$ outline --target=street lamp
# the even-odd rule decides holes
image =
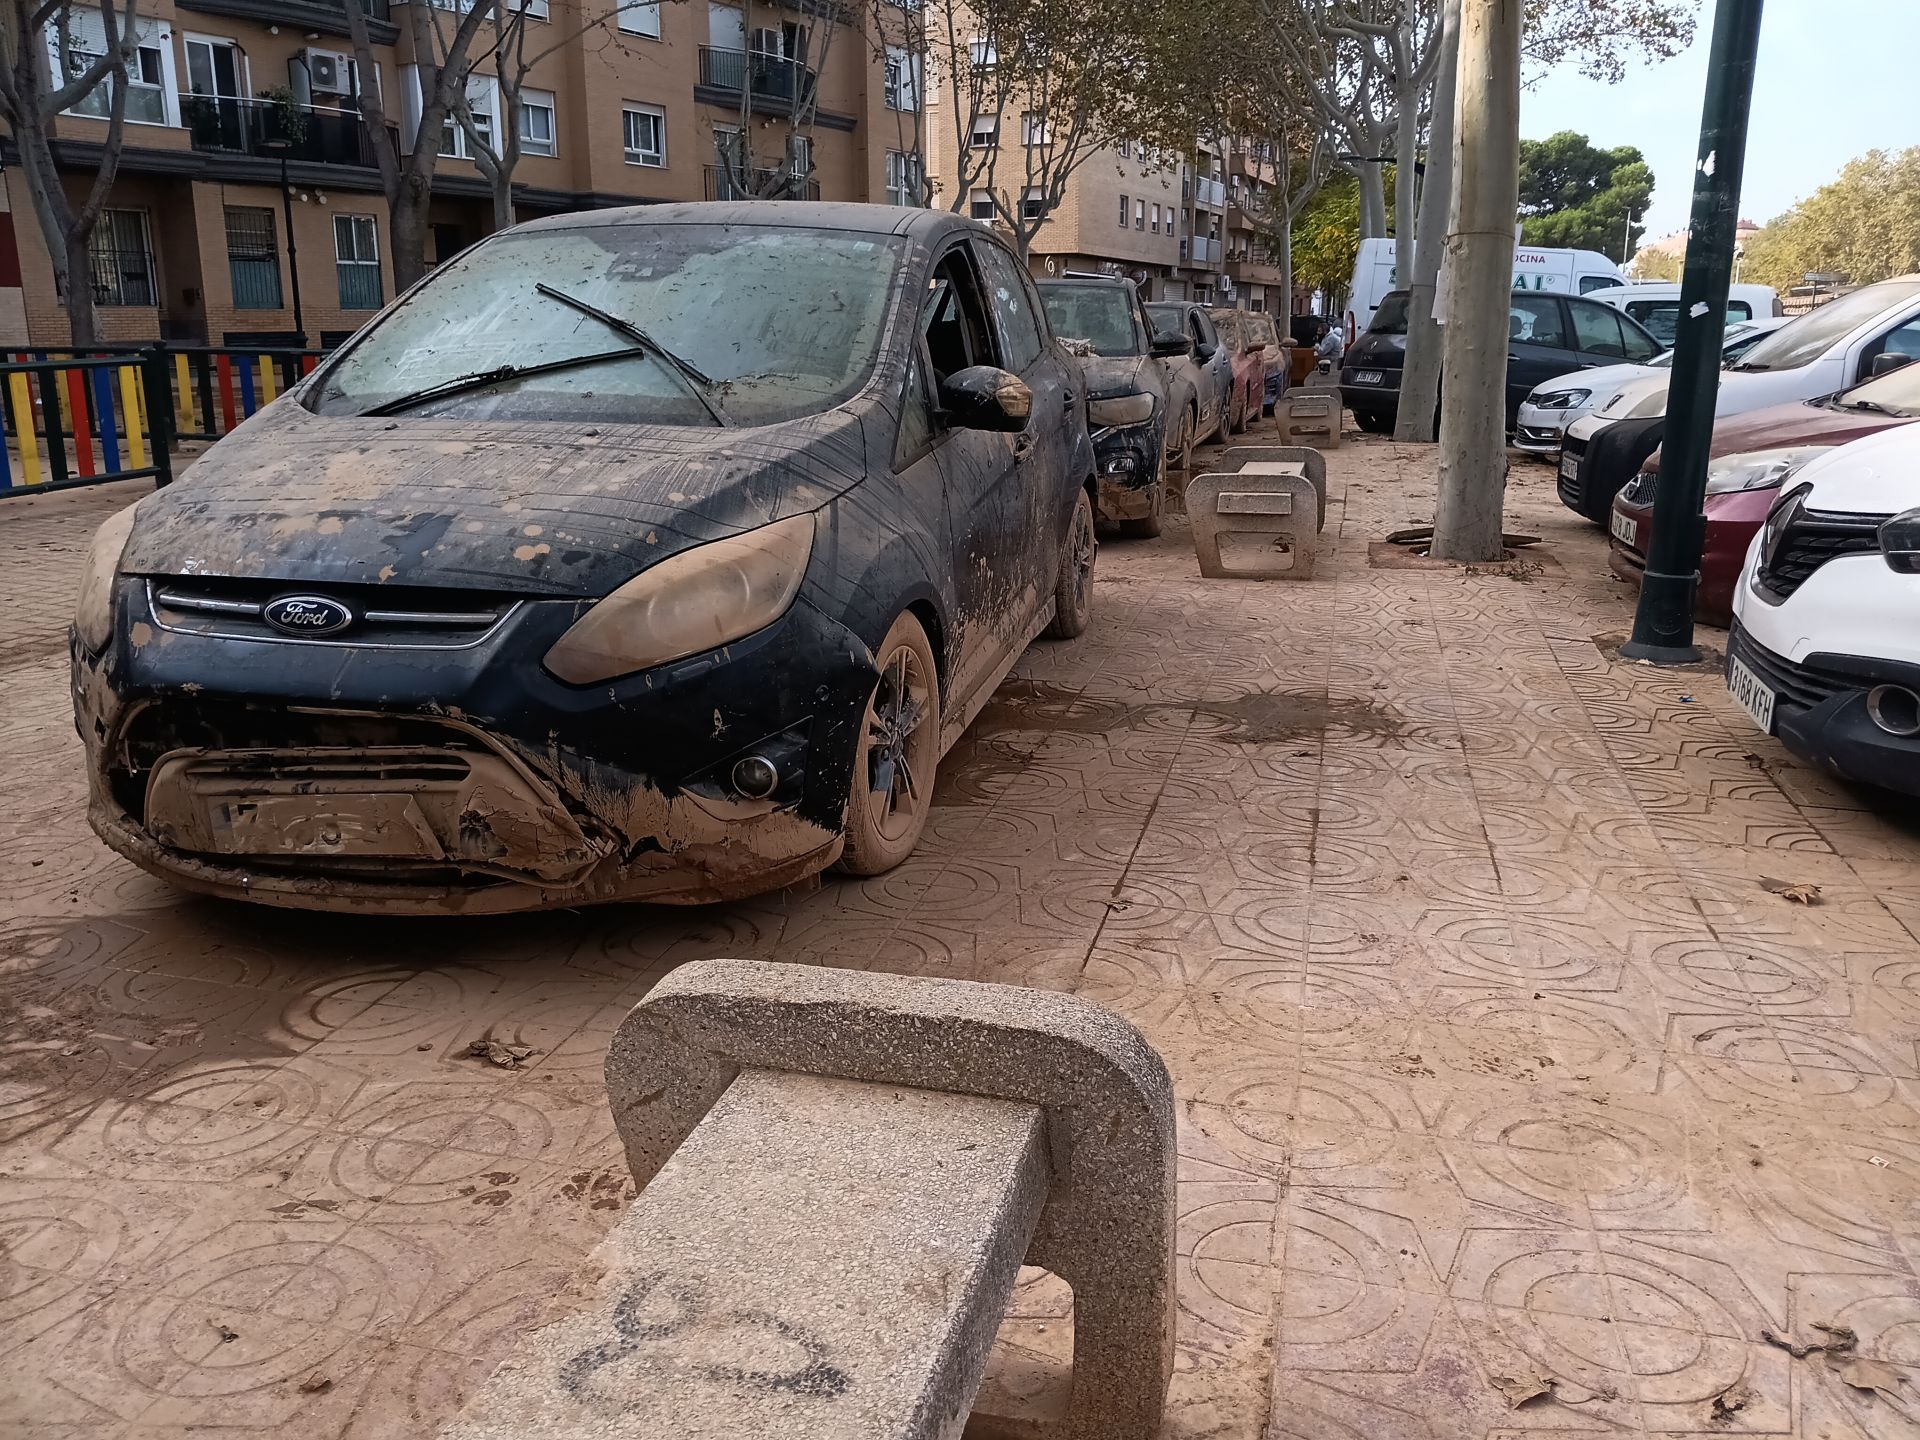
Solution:
[[[287,248],[294,326],[299,335],[299,348],[306,349],[307,342],[302,305],[288,166],[292,142],[284,136],[261,139],[260,148],[279,157],[280,184]]]

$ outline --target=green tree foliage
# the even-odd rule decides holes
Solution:
[[[1634,276],[1639,279],[1677,282],[1683,278],[1685,255],[1648,249],[1636,254],[1634,261]]]
[[[1639,149],[1627,145],[1606,150],[1593,146],[1584,135],[1562,130],[1542,141],[1521,141],[1519,195],[1525,244],[1596,250],[1617,258],[1631,254],[1644,229],[1636,224],[1627,234],[1628,216],[1645,213],[1652,196],[1654,178]]]
[[[1744,281],[1771,285],[1784,293],[1810,273],[1839,272],[1858,285],[1920,270],[1920,146],[1896,152],[1874,150],[1848,163],[1834,181],[1771,222],[1748,242],[1741,274]]]
[[[1336,301],[1344,301],[1352,275],[1359,245],[1359,187],[1355,176],[1343,175],[1325,183],[1294,223],[1292,234],[1294,283],[1321,290]],[[1385,185],[1389,203],[1389,222],[1392,218],[1393,167],[1386,167]]]

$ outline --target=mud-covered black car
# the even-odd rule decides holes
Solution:
[[[1094,463],[1073,359],[1054,342],[1024,267],[982,228],[938,211],[786,203],[639,207],[544,219],[489,238],[403,297],[317,372],[214,448],[186,476],[103,526],[82,590],[71,649],[76,720],[89,752],[93,827],[122,855],[188,888],[294,906],[408,911],[497,911],[618,899],[707,901],[783,885],[835,862],[871,874],[905,858],[925,823],[938,761],[1033,636],[1079,634],[1092,600]]]
[[[1057,335],[1086,342],[1092,353],[1081,361],[1087,389],[1087,414],[1099,467],[1098,507],[1101,518],[1119,522],[1121,534],[1147,539],[1160,533],[1165,504],[1169,409],[1166,382],[1158,360],[1191,353],[1192,343],[1183,336],[1157,338],[1133,283],[1105,278],[1042,280],[1040,293]]]

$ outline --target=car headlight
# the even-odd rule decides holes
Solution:
[[[1880,526],[1878,532],[1878,543],[1887,564],[1895,572],[1905,574],[1920,574],[1920,507],[1896,514]]]
[[[1138,393],[1090,400],[1088,408],[1089,420],[1093,425],[1109,427],[1142,424],[1152,419],[1155,407],[1154,398],[1151,394]]]
[[[594,605],[546,652],[544,667],[563,682],[585,685],[605,681],[728,644],[766,627],[787,611],[799,590],[813,544],[815,516],[805,513],[675,555],[646,570]]]
[[[1833,447],[1829,446],[1804,446],[1730,455],[1714,460],[1708,466],[1705,494],[1719,494],[1773,488],[1783,483],[1807,463]]]
[[[76,605],[74,628],[83,646],[89,653],[96,654],[104,648],[112,634],[114,585],[119,573],[119,565],[135,518],[136,504],[120,510],[106,520],[96,532],[83,573]]]
[[[1591,391],[1587,389],[1568,389],[1536,394],[1530,398],[1530,403],[1540,409],[1570,409],[1587,401],[1591,395]]]

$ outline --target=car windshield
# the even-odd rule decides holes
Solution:
[[[1134,303],[1128,292],[1118,286],[1064,282],[1042,284],[1042,298],[1053,332],[1061,337],[1088,341],[1095,354],[1103,356],[1137,356],[1146,353],[1146,338],[1140,334],[1134,311]]]
[[[756,226],[601,224],[509,233],[483,243],[448,264],[350,346],[326,374],[309,404],[320,415],[384,413],[481,419],[705,425],[771,423],[824,410],[858,393],[873,367],[888,298],[901,266],[903,243],[880,235]]]
[[[1843,409],[1875,410],[1902,417],[1920,417],[1920,362],[1914,362],[1864,382],[1835,396],[1833,403]]]
[[[1755,331],[1752,322],[1729,323],[1724,331],[1722,349],[1723,365],[1729,365],[1760,341],[1767,332],[1749,333]],[[1655,368],[1671,368],[1675,352],[1669,348],[1644,363]]]
[[[1263,312],[1248,312],[1244,318],[1252,341],[1257,342],[1264,341],[1269,348],[1270,359],[1278,355],[1278,333],[1270,316]]]
[[[1246,339],[1241,323],[1242,312],[1232,310],[1210,309],[1209,314],[1221,339],[1228,345],[1231,354],[1238,355],[1246,349]]]
[[[1393,292],[1383,297],[1368,328],[1370,333],[1389,335],[1404,335],[1408,333],[1408,304],[1410,296],[1407,292]]]
[[[1920,280],[1874,284],[1805,314],[1778,329],[1749,350],[1733,368],[1739,371],[1780,370],[1798,368],[1816,360],[1841,339],[1894,305],[1903,304],[1920,295]]]

